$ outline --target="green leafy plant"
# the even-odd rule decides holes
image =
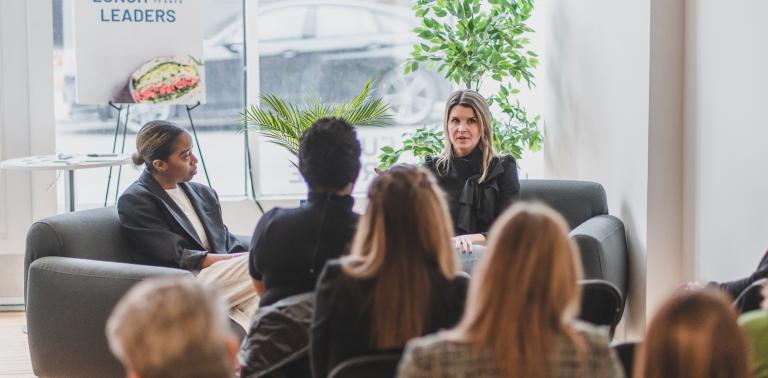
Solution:
[[[421,25],[414,29],[420,40],[414,46],[404,68],[406,74],[417,70],[424,65],[430,68],[437,67],[437,71],[456,84],[464,88],[479,91],[484,81],[489,78],[498,83],[498,92],[486,96],[489,106],[496,105],[498,112],[494,116],[494,146],[498,153],[511,154],[520,160],[525,149],[536,151],[540,149],[543,141],[539,128],[540,116],[530,118],[522,105],[512,97],[519,92],[518,85],[534,86],[534,75],[531,70],[538,65],[538,55],[526,47],[530,42],[526,35],[535,31],[526,24],[534,8],[534,0],[487,0],[485,8],[480,0],[418,0],[413,8]],[[380,167],[384,168],[396,162],[402,152],[434,147],[429,140],[419,139],[418,132],[413,135],[406,135],[401,149],[391,148],[391,152],[382,151],[380,158]],[[442,126],[432,130],[442,140]]]
[[[380,98],[369,98],[374,81],[368,80],[360,94],[353,99],[336,105],[322,104],[318,98],[302,106],[289,103],[272,94],[267,94],[260,97],[261,107],[254,105],[248,107],[241,113],[243,128],[251,129],[265,137],[272,143],[282,146],[292,154],[298,157],[299,140],[304,131],[310,127],[314,122],[322,118],[329,117],[343,118],[353,126],[386,126],[391,124],[392,120],[389,110],[389,106]]]
[[[401,154],[408,151],[418,158],[422,160],[429,156],[435,156],[442,152],[444,145],[442,130],[426,127],[418,128],[414,134],[407,133],[403,135],[403,146],[396,150],[392,147],[388,146],[382,147],[379,157],[380,162],[379,167],[383,169],[387,168],[396,163],[399,159]]]

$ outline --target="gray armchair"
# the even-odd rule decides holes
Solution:
[[[559,180],[521,180],[521,199],[542,201],[562,214],[571,227],[570,235],[579,246],[584,270],[585,279],[598,279],[608,281],[618,288],[622,296],[622,309],[626,300],[628,284],[627,265],[628,257],[626,237],[623,222],[615,216],[609,215],[605,190],[599,183],[581,181]]]
[[[34,223],[27,233],[25,264],[25,290],[28,339],[33,371],[38,376],[114,377],[125,375],[121,365],[110,353],[105,336],[106,320],[119,299],[135,284],[148,277],[192,274],[184,270],[131,264],[131,257],[119,229],[117,213],[114,206],[53,216]]]

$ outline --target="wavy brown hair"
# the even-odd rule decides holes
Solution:
[[[452,279],[458,271],[457,257],[450,243],[452,232],[450,217],[443,194],[432,175],[422,167],[396,166],[384,172],[374,180],[369,189],[367,211],[361,219],[349,255],[342,260],[344,274],[357,280],[372,280],[373,286],[371,336],[373,346],[379,349],[400,348],[411,338],[421,336],[430,298],[431,287],[428,272],[436,267],[447,279]]]
[[[459,90],[452,93],[447,102],[445,107],[444,130],[444,149],[442,154],[437,158],[436,163],[437,170],[440,174],[444,174],[450,169],[450,163],[453,152],[453,147],[450,141],[448,125],[451,110],[458,105],[472,108],[479,122],[482,135],[478,144],[482,151],[483,155],[483,168],[481,176],[478,181],[483,182],[487,175],[491,160],[496,155],[493,146],[493,136],[492,117],[489,108],[485,99],[482,95],[475,91],[469,90]]]
[[[636,377],[657,378],[745,378],[750,376],[749,353],[745,337],[737,323],[737,315],[731,308],[726,296],[718,291],[708,289],[695,291],[687,291],[676,294],[661,306],[651,322],[635,362],[634,371]]]
[[[567,236],[568,228],[563,218],[555,211],[543,204],[521,202],[514,205],[499,217],[490,231],[488,249],[475,270],[471,282],[464,316],[455,329],[446,333],[449,339],[475,345],[478,352],[482,348],[490,348],[495,351],[497,365],[505,377],[544,377],[557,337],[564,336],[573,343],[579,354],[585,350],[584,341],[568,326],[579,310],[581,291],[577,281],[583,276],[577,245]]]

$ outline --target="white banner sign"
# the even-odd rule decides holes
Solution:
[[[205,84],[204,77],[202,0],[73,0],[76,71],[76,103],[83,104],[130,103],[155,104],[192,104],[205,101]]]

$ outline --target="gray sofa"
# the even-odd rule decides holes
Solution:
[[[120,232],[116,209],[109,207],[53,216],[34,223],[28,231],[25,262],[25,289],[29,346],[34,373],[40,376],[110,377],[123,375],[121,366],[108,350],[104,332],[106,320],[117,301],[134,284],[148,277],[167,275],[186,275],[191,273],[183,270],[131,264],[129,252]],[[571,235],[581,248],[586,278],[608,280],[619,288],[625,299],[627,284],[627,251],[623,224],[618,218],[608,215],[605,191],[598,183],[554,180],[521,180],[521,195],[523,199],[543,201],[562,213],[572,228]]]
[[[117,302],[134,284],[148,277],[192,274],[184,270],[132,264],[128,249],[122,239],[115,207],[110,207],[53,216],[34,223],[27,233],[25,264],[25,290],[28,339],[33,371],[38,376],[69,377],[117,377],[125,375],[121,366],[109,351],[104,330],[106,320]]]

